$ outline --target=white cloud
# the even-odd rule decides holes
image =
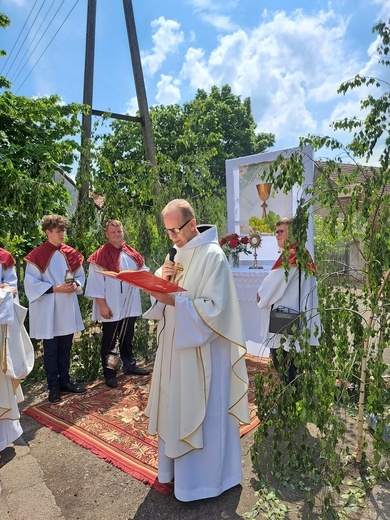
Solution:
[[[179,30],[180,28],[180,24],[173,20],[167,20],[163,17],[159,17],[158,19],[153,21],[151,25],[155,32],[152,37],[154,44],[151,54],[144,54],[142,60],[143,67],[146,72],[152,75],[156,73],[161,67],[169,53],[173,53],[178,49],[179,45],[183,42],[184,36],[183,32]]]
[[[200,49],[190,48],[186,53],[184,65],[179,76],[184,79],[188,79],[191,87],[194,91],[199,88],[208,89],[215,84],[214,80],[209,72],[207,63],[204,57],[204,51]]]
[[[225,15],[219,14],[205,14],[201,16],[202,20],[211,25],[218,30],[226,32],[227,31],[236,29],[237,25],[231,21],[230,17]]]
[[[133,97],[127,102],[126,107],[126,114],[130,115],[135,116],[138,110],[138,102],[137,97]]]
[[[389,18],[390,8],[390,0],[372,0],[374,4],[378,5],[380,9],[378,19],[384,21],[385,21]]]
[[[158,92],[156,96],[156,101],[160,104],[164,105],[168,105],[175,104],[179,102],[181,97],[179,85],[179,81],[174,79],[170,76],[165,75],[161,74],[161,80],[157,84]]]
[[[291,144],[296,146],[299,135],[320,132],[321,121],[329,118],[321,116],[322,111],[329,111],[329,104],[338,99],[337,89],[342,82],[354,76],[362,66],[356,53],[349,49],[345,38],[349,18],[336,15],[332,10],[318,12],[313,15],[305,14],[299,9],[288,15],[284,12],[273,13],[264,11],[262,21],[252,30],[236,30],[220,38],[218,45],[208,54],[201,48],[190,48],[187,52],[180,76],[182,81],[188,81],[192,89],[202,88],[207,90],[213,85],[221,86],[228,83],[236,94],[251,98],[253,111],[259,130],[276,133],[277,139],[295,141]]]

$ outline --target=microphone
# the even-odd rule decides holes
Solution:
[[[174,258],[177,252],[176,248],[172,247],[171,247],[168,252],[169,258],[170,261],[174,262]],[[171,276],[169,279],[170,279],[173,277]]]
[[[174,258],[177,252],[176,248],[172,247],[171,247],[168,252],[169,256],[169,260],[173,262],[174,262]]]

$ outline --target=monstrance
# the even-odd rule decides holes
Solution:
[[[261,234],[259,231],[252,231],[249,235],[249,245],[254,251],[253,256],[254,254],[254,261],[253,265],[248,268],[251,269],[261,269],[264,267],[257,264],[257,248],[260,247],[262,239]]]
[[[263,202],[261,206],[263,209],[262,218],[266,218],[267,214],[266,213],[267,204],[266,202],[269,198],[271,193],[272,183],[264,183],[262,184],[257,184],[256,186],[258,193],[259,197]]]

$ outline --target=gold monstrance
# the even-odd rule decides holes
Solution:
[[[258,265],[257,258],[257,248],[261,246],[262,236],[261,238],[261,233],[255,230],[254,230],[250,233],[249,238],[249,244],[252,249],[254,249],[254,261],[253,265],[248,268],[251,269],[262,269],[263,267],[264,266]]]
[[[266,218],[267,214],[266,213],[267,204],[266,202],[269,198],[271,193],[272,183],[264,183],[262,184],[257,184],[256,186],[258,193],[259,197],[263,202],[264,203],[260,206],[263,208],[262,218]]]

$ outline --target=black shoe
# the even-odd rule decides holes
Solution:
[[[69,383],[60,387],[61,394],[62,393],[82,393],[86,392],[86,388],[80,385],[76,385],[71,382],[69,382]]]
[[[132,367],[127,369],[124,369],[123,372],[126,375],[146,375],[150,374],[150,371],[145,369],[143,369],[137,366]]]
[[[59,389],[57,386],[56,388],[50,389],[48,399],[50,403],[59,403],[60,401],[60,396]]]
[[[106,378],[105,381],[106,385],[111,388],[114,388],[118,386],[118,383],[115,377],[109,377],[111,378]]]

